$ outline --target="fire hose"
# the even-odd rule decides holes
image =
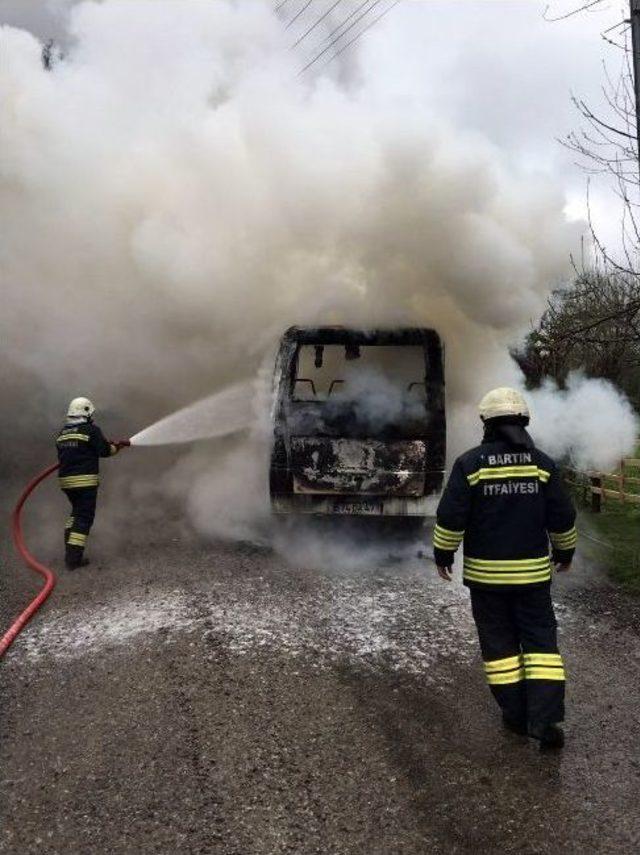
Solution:
[[[38,561],[29,551],[25,543],[22,528],[22,510],[27,500],[39,484],[53,473],[58,470],[59,464],[55,463],[47,468],[27,484],[12,513],[11,521],[12,533],[15,548],[27,566],[45,578],[45,584],[37,595],[19,615],[0,639],[0,658],[4,655],[15,639],[25,626],[48,598],[56,584],[56,577],[53,571],[47,566]],[[130,440],[121,440],[113,443],[119,450],[130,445]]]
[[[58,463],[50,466],[29,482],[19,499],[12,513],[11,524],[14,544],[17,551],[27,566],[44,577],[45,583],[41,590],[16,619],[0,640],[0,658],[4,655],[17,636],[50,595],[56,583],[56,577],[51,569],[37,560],[29,551],[24,541],[21,516],[25,502],[40,483],[58,469]]]

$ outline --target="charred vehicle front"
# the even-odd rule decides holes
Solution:
[[[381,515],[424,517],[430,513],[430,497],[441,491],[445,460],[445,420],[443,346],[436,331],[422,328],[374,329],[290,327],[281,340],[274,377],[273,440],[270,470],[271,508],[277,513]]]

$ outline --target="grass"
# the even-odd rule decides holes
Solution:
[[[610,577],[631,593],[640,595],[640,504],[627,503],[608,497],[603,497],[600,514],[591,512],[591,497],[587,490],[588,478],[578,475],[578,483],[571,489],[575,502],[582,510],[577,528],[586,536],[579,539],[579,550],[605,567]],[[605,489],[620,490],[620,481],[604,476],[601,484]],[[640,484],[624,482],[624,491],[628,494],[640,494]],[[627,467],[626,476],[640,479],[640,467]],[[640,460],[640,445],[632,456]]]
[[[587,510],[583,510],[578,526],[588,537],[582,537],[579,549],[602,564],[612,578],[630,592],[640,595],[640,508],[622,504],[619,502],[607,501],[601,513],[595,514]],[[595,538],[599,543],[589,538]]]

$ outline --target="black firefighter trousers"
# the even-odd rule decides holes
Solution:
[[[83,487],[72,489],[65,489],[64,491],[71,504],[71,514],[68,518],[65,525],[65,558],[68,565],[77,566],[82,559],[86,542],[94,520],[97,501],[98,487]]]
[[[505,717],[520,723],[552,723],[564,721],[565,674],[562,659],[557,648],[557,628],[549,583],[539,586],[523,586],[516,589],[490,590],[471,587],[471,600],[473,616],[477,627],[487,682]]]

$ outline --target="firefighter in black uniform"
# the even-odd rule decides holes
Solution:
[[[565,737],[558,723],[564,720],[565,669],[557,644],[556,622],[550,593],[552,561],[557,570],[569,570],[576,544],[575,509],[563,489],[555,463],[537,448],[525,428],[529,422],[529,409],[523,396],[516,390],[501,387],[488,393],[478,405],[485,430],[482,444],[457,458],[437,510],[437,520],[434,532],[434,556],[440,577],[450,582],[455,550],[463,543],[463,582],[470,588],[472,612],[477,627],[487,682],[502,711],[506,728],[539,740],[542,747],[562,747]]]
[[[80,397],[72,400],[69,406],[66,421],[56,440],[59,464],[59,484],[71,503],[71,513],[65,524],[65,562],[68,569],[72,570],[90,563],[83,555],[88,535],[94,520],[99,482],[99,458],[112,456],[129,444],[128,440],[113,442],[107,441],[98,426],[93,423],[94,406],[88,398]]]

